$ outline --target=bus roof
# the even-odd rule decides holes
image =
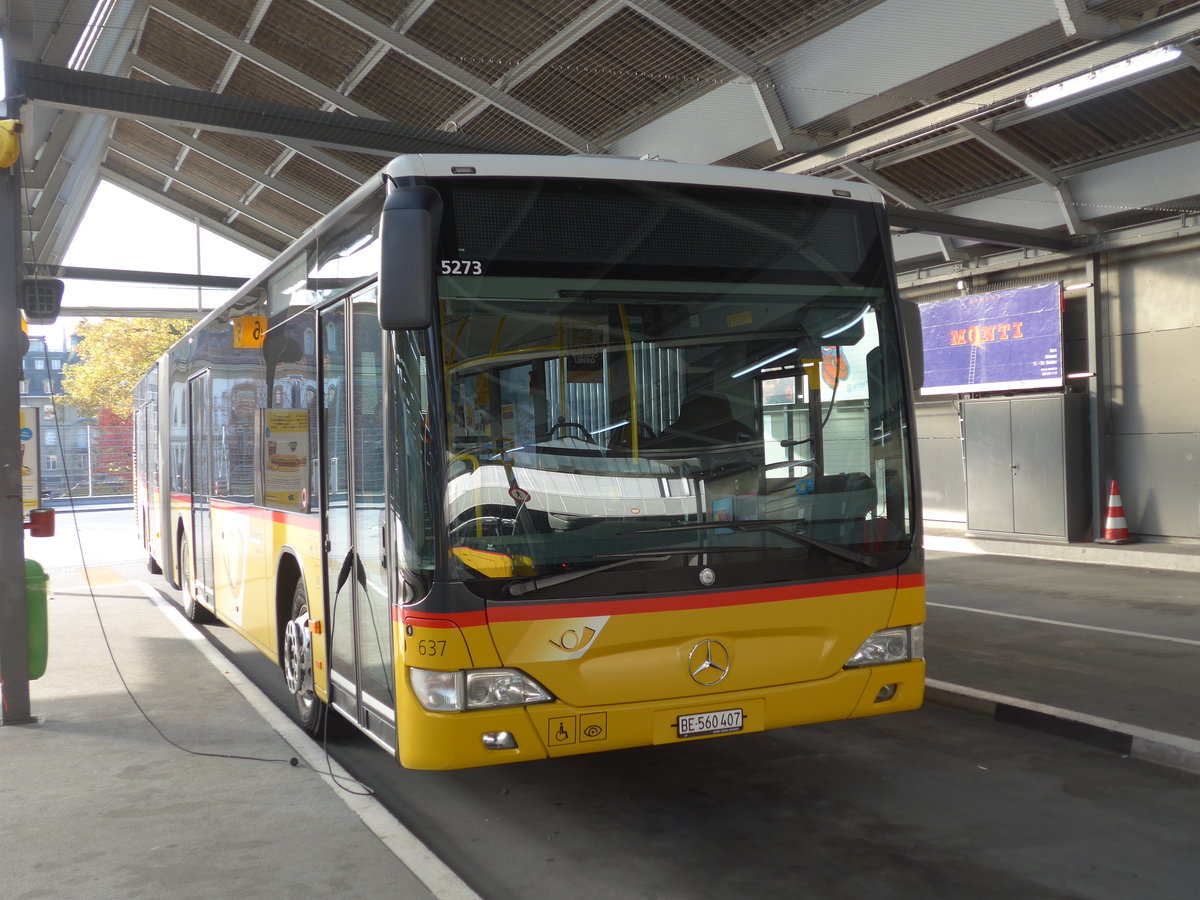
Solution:
[[[391,177],[451,177],[469,175],[488,177],[531,177],[601,179],[679,183],[791,192],[824,197],[839,196],[861,201],[883,204],[883,197],[876,187],[857,182],[723,166],[693,164],[662,160],[590,155],[550,156],[546,155],[462,154],[412,154],[395,158],[383,171]]]

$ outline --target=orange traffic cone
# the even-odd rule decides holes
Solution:
[[[1125,544],[1131,542],[1122,499],[1119,490],[1118,483],[1115,479],[1111,481],[1106,518],[1102,538],[1097,542],[1115,544]]]

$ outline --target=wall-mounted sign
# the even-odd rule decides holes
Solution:
[[[19,424],[23,510],[27,515],[30,510],[41,506],[40,487],[40,469],[39,410],[34,407],[20,407],[19,412]]]
[[[1062,339],[1062,292],[1060,282],[931,302],[920,305],[925,369],[923,395],[985,392],[1062,386],[1063,380]]]

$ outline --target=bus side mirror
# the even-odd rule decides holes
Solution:
[[[907,354],[911,386],[914,393],[918,393],[923,386],[924,370],[923,347],[923,336],[919,306],[915,301],[902,300],[900,304],[903,331]]]
[[[381,327],[388,330],[420,329],[428,327],[432,322],[435,288],[435,255],[442,211],[442,200],[435,189],[422,185],[397,185],[392,182],[386,197],[380,223],[380,255],[378,297],[378,316]]]

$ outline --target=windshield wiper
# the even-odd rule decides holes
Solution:
[[[565,583],[600,572],[642,561],[650,561],[659,562],[667,560],[673,553],[656,552],[652,554],[631,554],[601,565],[546,576],[534,577],[521,581],[509,582],[505,587],[506,592],[513,598],[543,588]],[[690,549],[686,552],[695,553],[695,549]]]
[[[753,547],[724,546],[711,548],[699,548],[693,547],[624,553],[614,558],[601,556],[595,558],[599,560],[611,559],[611,561],[568,572],[535,577],[508,583],[504,588],[510,597],[517,597],[544,588],[565,583],[608,570],[639,562],[663,562],[674,556],[697,556],[714,552],[727,553],[762,552],[763,547]]]
[[[728,529],[746,532],[765,531],[782,536],[793,541],[821,551],[827,554],[871,568],[877,566],[875,557],[857,552],[836,544],[831,543],[787,530],[784,526],[791,526],[797,524],[792,520],[756,520],[744,521],[730,520],[687,523],[623,532],[622,535],[667,533],[700,530]],[[719,552],[721,547],[697,548],[692,552],[702,551]]]

